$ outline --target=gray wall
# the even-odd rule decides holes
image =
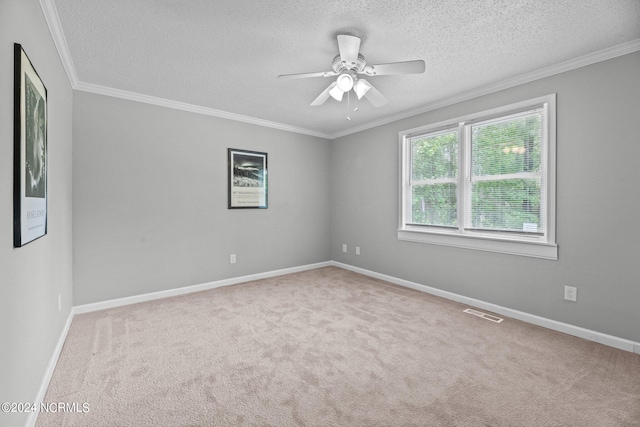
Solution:
[[[0,158],[0,241],[0,401],[33,402],[73,303],[78,305],[330,260],[334,260],[627,339],[640,341],[640,290],[637,273],[640,260],[640,200],[638,196],[640,141],[635,125],[640,121],[640,53],[635,53],[351,135],[333,141],[81,92],[72,93],[37,0],[3,0],[0,4]],[[396,236],[398,208],[398,131],[554,92],[558,94],[558,132],[557,225],[560,260],[552,261],[398,241]],[[19,249],[12,248],[13,112],[13,42],[22,43],[48,89],[49,218],[48,235]],[[226,147],[269,152],[269,210],[227,210]],[[26,414],[0,414],[0,425],[24,425]],[[563,285],[578,286],[578,303],[562,300]],[[229,264],[230,253],[237,253],[238,264]],[[352,251],[357,244],[363,251],[358,257]],[[349,244],[349,253],[342,254],[342,243]],[[59,294],[64,306],[58,312]]]
[[[73,207],[74,217],[74,304],[78,305],[209,282],[228,278],[327,261],[329,257],[330,208],[329,187],[330,142],[324,139],[135,102],[76,91],[74,97]],[[227,205],[227,151],[228,147],[268,152],[269,182],[268,209],[228,210]],[[237,264],[230,265],[228,256],[237,253]]]
[[[592,65],[337,139],[332,142],[331,163],[332,242],[331,255],[333,260],[570,324],[640,342],[640,280],[638,270],[640,263],[640,166],[640,133],[637,128],[640,120],[640,53],[635,53]],[[397,240],[399,179],[398,132],[415,127],[544,95],[557,92],[557,240],[559,247],[559,261],[553,261],[407,242]],[[578,303],[563,301],[563,285],[577,286]],[[361,246],[361,256],[354,255],[354,246]],[[342,243],[350,245],[348,254],[342,252]]]
[[[0,323],[0,402],[34,402],[48,363],[70,313],[72,299],[72,90],[52,40],[38,0],[1,0],[0,5]],[[13,248],[13,63],[14,42],[22,45],[48,90],[48,235],[17,249]],[[24,425],[28,414],[8,414],[0,412],[0,426]],[[62,311],[58,310],[58,294],[62,294]]]

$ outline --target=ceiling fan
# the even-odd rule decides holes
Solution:
[[[404,74],[417,74],[425,72],[425,61],[419,60],[373,65],[367,65],[365,57],[359,53],[361,41],[360,37],[349,35],[338,35],[337,40],[340,53],[334,57],[332,64],[332,71],[279,75],[278,79],[292,79],[314,77],[338,77],[309,105],[314,106],[322,105],[330,96],[338,101],[342,100],[343,95],[353,89],[359,99],[366,97],[374,107],[379,107],[387,103],[386,98],[365,79],[358,76],[363,75],[369,77],[381,75]]]

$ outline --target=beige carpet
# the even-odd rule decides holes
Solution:
[[[74,319],[44,402],[88,403],[89,412],[41,413],[38,426],[551,426],[640,426],[640,356],[509,319],[499,324],[464,313],[465,306],[334,267],[329,267],[192,294],[80,315]]]

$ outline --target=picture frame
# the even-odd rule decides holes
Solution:
[[[21,247],[47,234],[47,202],[48,192],[47,123],[48,119],[47,102],[47,90],[21,45],[16,43],[14,47],[14,195],[14,248]]]
[[[228,148],[228,209],[266,209],[268,205],[268,154],[264,152],[251,151],[238,149]]]

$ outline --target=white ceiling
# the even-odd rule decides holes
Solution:
[[[154,101],[166,100],[209,113],[327,137],[335,137],[448,102],[498,89],[511,83],[539,77],[560,64],[581,64],[577,58],[601,58],[640,49],[640,0],[330,0],[40,0],[74,88]],[[336,35],[344,32],[362,37],[361,52],[370,64],[423,59],[426,63],[425,74],[371,77],[369,81],[388,98],[388,104],[376,109],[365,100],[358,102],[359,111],[347,113],[347,103],[330,99],[320,107],[308,106],[332,80],[323,77],[285,81],[276,79],[279,74],[330,71],[332,58],[338,53]]]

